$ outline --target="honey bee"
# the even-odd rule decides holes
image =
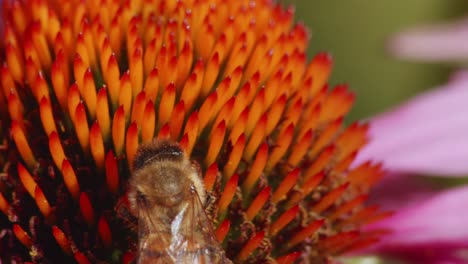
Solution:
[[[129,189],[128,196],[131,210],[138,220],[138,250],[137,263],[165,263],[232,263],[225,255],[224,251],[215,237],[212,227],[212,223],[208,218],[203,208],[207,195],[201,178],[195,166],[186,156],[181,148],[177,143],[166,140],[157,140],[151,143],[140,146],[135,156],[133,167],[133,173],[129,181]]]

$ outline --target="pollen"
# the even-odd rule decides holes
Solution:
[[[321,263],[355,249],[370,245],[378,239],[378,235],[365,233],[361,227],[389,215],[374,205],[367,205],[368,192],[383,174],[381,164],[370,161],[350,167],[361,147],[367,143],[367,125],[359,122],[346,127],[343,120],[355,101],[355,94],[344,84],[334,86],[328,83],[333,64],[330,54],[318,53],[309,62],[305,56],[309,38],[308,29],[294,20],[294,10],[270,0],[170,0],[80,1],[25,0],[21,1],[3,1],[2,16],[4,26],[0,43],[0,102],[2,143],[0,149],[0,223],[9,230],[0,240],[6,247],[6,259],[18,262],[90,263],[101,262],[129,263],[138,255],[135,219],[124,222],[118,204],[125,199],[134,157],[139,145],[160,137],[179,142],[185,152],[199,167],[207,192],[214,200],[206,208],[214,234],[231,260],[236,263],[260,263],[275,260],[279,263],[307,262]]]

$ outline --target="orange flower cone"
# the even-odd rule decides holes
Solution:
[[[380,165],[369,162],[355,168],[348,167],[366,141],[366,125],[356,123],[344,129],[343,118],[354,103],[354,96],[344,84],[330,89],[327,84],[332,65],[331,57],[321,52],[308,63],[305,54],[309,35],[303,25],[294,23],[294,12],[268,0],[246,1],[231,0],[217,1],[200,0],[78,1],[31,0],[27,1],[3,1],[4,34],[1,45],[3,65],[0,70],[2,131],[4,138],[0,158],[4,173],[0,185],[0,222],[5,231],[0,240],[3,260],[63,263],[74,260],[80,263],[128,263],[136,254],[136,233],[116,214],[116,205],[126,193],[126,183],[131,173],[130,166],[139,144],[158,138],[168,138],[180,142],[187,154],[200,163],[206,189],[217,198],[212,221],[216,235],[230,259],[236,263],[256,263],[274,260],[281,264],[309,259],[314,263],[324,262],[346,252],[375,242],[379,234],[361,232],[359,227],[386,216],[374,206],[366,206],[367,192],[382,174]]]

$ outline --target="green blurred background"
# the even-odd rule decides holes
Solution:
[[[454,68],[449,65],[441,65],[409,62],[395,59],[386,51],[386,42],[391,35],[407,27],[427,23],[435,23],[449,20],[463,15],[468,9],[468,1],[464,0],[348,0],[292,0],[282,2],[290,3],[296,6],[296,19],[305,23],[311,31],[312,37],[309,47],[309,57],[319,51],[328,51],[334,56],[334,67],[331,84],[348,83],[354,91],[358,93],[356,104],[349,117],[349,121],[367,117],[387,109],[424,90],[445,82],[448,75]]]

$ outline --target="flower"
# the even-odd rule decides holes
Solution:
[[[359,150],[366,142],[367,125],[356,123],[342,129],[343,117],[353,104],[354,96],[344,84],[330,90],[326,84],[331,68],[331,58],[323,53],[316,55],[310,63],[306,62],[307,31],[302,25],[293,23],[293,11],[267,0],[249,1],[168,1],[58,1],[32,0],[28,1],[4,1],[4,32],[0,78],[2,89],[2,125],[10,134],[3,154],[6,177],[1,181],[0,210],[3,229],[1,233],[2,260],[64,263],[74,260],[79,263],[104,262],[128,263],[135,255],[136,234],[117,215],[115,208],[125,194],[131,163],[139,144],[157,138],[170,138],[180,142],[187,154],[200,163],[206,189],[216,197],[213,220],[216,235],[229,257],[236,262],[261,262],[275,260],[280,263],[289,263],[299,259],[320,263],[348,251],[375,243],[379,234],[362,231],[361,226],[389,215],[365,204],[368,191],[383,173],[378,163],[366,162],[353,169],[349,167]]]

